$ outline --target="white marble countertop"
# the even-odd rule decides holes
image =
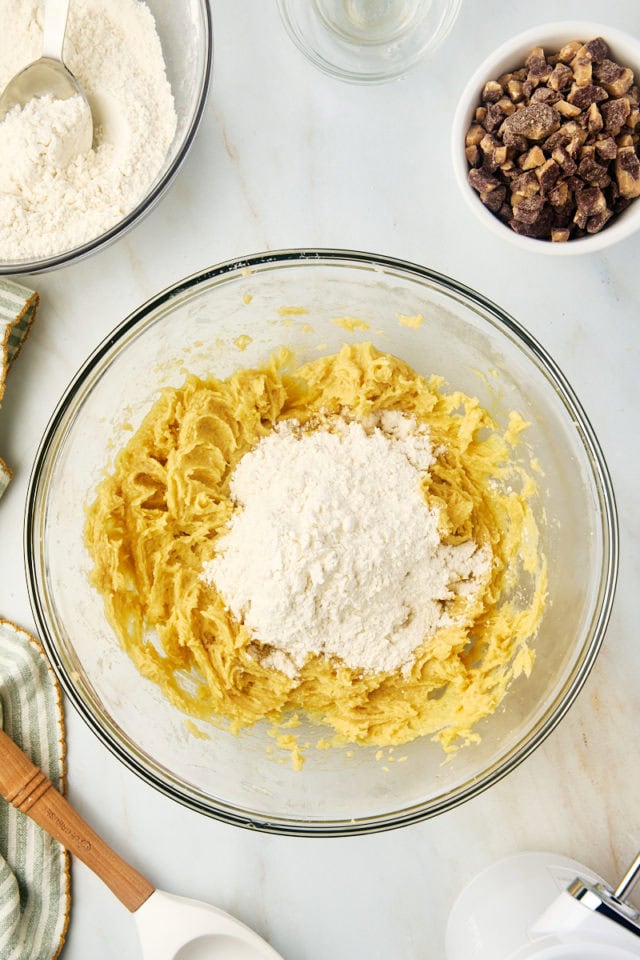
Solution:
[[[640,846],[640,736],[640,647],[637,636],[640,561],[639,450],[636,405],[639,366],[640,234],[602,255],[557,259],[524,253],[486,232],[470,215],[455,187],[449,164],[449,123],[466,76],[497,43],[528,26],[559,18],[593,19],[640,34],[638,0],[564,0],[537,0],[536,4],[465,1],[455,29],[437,55],[399,82],[370,87],[350,86],[324,76],[305,61],[286,36],[273,2],[218,0],[213,4],[216,58],[210,99],[195,145],[169,194],[141,225],[101,254],[66,270],[26,279],[42,293],[41,309],[28,343],[11,374],[0,418],[0,451],[17,473],[0,505],[0,615],[34,630],[22,562],[22,519],[29,472],[38,442],[55,403],[89,351],[134,307],[175,280],[220,260],[278,247],[331,246],[369,250],[420,262],[478,289],[516,316],[558,361],[580,398],[600,439],[613,478],[621,525],[620,578],[614,610],[601,656],[575,705],[548,740],[516,771],[481,796],[444,816],[399,831],[352,839],[290,839],[251,833],[187,811],[140,781],[104,748],[70,706],[67,710],[70,799],[98,830],[161,888],[213,902],[249,923],[290,960],[443,960],[445,920],[456,892],[478,869],[503,855],[527,849],[547,849],[572,856],[614,881]],[[132,960],[139,955],[134,925],[126,911],[82,865],[73,864],[73,913],[63,960]]]

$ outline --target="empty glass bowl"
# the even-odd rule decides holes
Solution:
[[[24,532],[30,595],[40,635],[66,693],[94,731],[119,758],[149,783],[191,808],[235,824],[288,834],[345,835],[395,827],[443,812],[478,794],[517,766],[543,740],[565,714],[594,663],[610,613],[617,573],[617,520],[606,464],[587,418],[557,366],[520,324],[480,294],[428,269],[381,256],[343,251],[294,250],[265,254],[219,265],[166,289],[126,318],[87,360],[58,405],[39,448],[30,483]],[[549,567],[549,601],[535,642],[536,662],[531,678],[515,680],[498,711],[477,726],[482,742],[459,750],[446,765],[439,745],[424,737],[394,751],[407,762],[381,762],[376,747],[310,748],[302,772],[292,770],[287,755],[275,749],[265,722],[238,736],[198,720],[206,739],[194,735],[185,718],[151,682],[142,678],[121,648],[104,615],[102,599],[88,582],[89,558],[83,543],[84,510],[114,453],[130,437],[162,387],[183,383],[186,372],[224,377],[238,368],[260,365],[278,345],[292,348],[301,362],[338,350],[343,342],[366,340],[406,360],[421,374],[440,373],[448,386],[475,395],[503,427],[514,409],[531,423],[526,435],[544,473],[534,506]],[[307,723],[295,731],[302,741],[317,742],[324,729]],[[370,328],[350,331],[332,321],[346,316],[367,322]],[[421,314],[425,322],[417,329],[400,321]]]
[[[401,76],[422,59],[434,53],[449,33],[459,13],[462,0],[278,0],[282,21],[292,40],[313,64],[328,74],[340,79],[355,82],[381,82]]]

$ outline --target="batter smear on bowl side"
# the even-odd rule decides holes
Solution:
[[[297,713],[330,729],[334,742],[394,746],[430,734],[447,750],[478,739],[474,726],[498,707],[514,677],[531,672],[534,656],[530,647],[545,607],[546,568],[530,503],[537,486],[513,453],[527,424],[514,413],[505,433],[472,396],[444,391],[441,377],[422,378],[403,361],[365,344],[352,345],[293,370],[284,350],[262,370],[241,369],[224,381],[191,377],[179,388],[166,389],[117,458],[113,472],[102,481],[87,516],[86,542],[94,564],[91,579],[102,595],[110,622],[141,673],[159,684],[171,703],[195,718],[226,722],[235,732],[262,720],[282,723]]]

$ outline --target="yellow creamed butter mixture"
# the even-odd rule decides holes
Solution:
[[[530,503],[537,487],[529,474],[515,464],[514,449],[526,424],[514,413],[504,434],[476,399],[458,392],[444,393],[441,377],[422,378],[406,363],[367,344],[345,345],[337,355],[322,357],[287,373],[290,358],[283,349],[262,369],[241,369],[225,380],[188,378],[180,388],[165,389],[135,434],[117,456],[114,471],[102,481],[87,516],[86,543],[94,564],[91,578],[104,600],[109,621],[140,672],[158,684],[172,704],[193,718],[226,723],[234,732],[265,719],[278,724],[297,713],[332,728],[333,742],[392,746],[426,735],[436,736],[446,751],[478,738],[473,726],[497,709],[514,677],[531,669],[534,655],[529,646],[542,616],[546,591],[546,568]],[[319,414],[338,414],[346,409],[357,418],[378,410],[399,410],[428,425],[437,459],[422,483],[427,504],[439,507],[442,541],[455,545],[470,539],[491,546],[494,566],[486,587],[473,599],[464,622],[441,628],[418,648],[410,673],[363,675],[336,662],[312,655],[296,680],[260,665],[251,655],[249,633],[226,609],[221,597],[199,577],[235,507],[229,497],[229,479],[238,461],[283,418],[296,418],[302,423]]]

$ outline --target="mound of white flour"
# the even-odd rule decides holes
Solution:
[[[0,260],[35,259],[57,254],[102,235],[138,204],[160,172],[175,133],[176,116],[160,42],[150,9],[138,0],[72,0],[65,49],[65,62],[81,83],[91,104],[95,125],[93,150],[84,155],[74,155],[73,138],[81,107],[80,98],[65,101],[33,100],[24,109],[15,108],[0,125]],[[18,71],[41,55],[43,3],[32,0],[0,0],[0,89]]]
[[[476,590],[490,568],[490,553],[471,542],[451,547],[440,542],[437,510],[430,510],[421,493],[421,480],[435,459],[427,431],[398,412],[385,412],[365,422],[333,420],[330,429],[302,430],[296,422],[286,421],[242,458],[231,477],[231,495],[240,508],[231,520],[228,532],[218,542],[218,554],[204,567],[202,578],[215,586],[236,618],[247,626],[255,640],[268,647],[262,663],[294,677],[310,654],[321,654],[367,674],[409,668],[417,647],[441,626],[452,622],[445,601]]]

